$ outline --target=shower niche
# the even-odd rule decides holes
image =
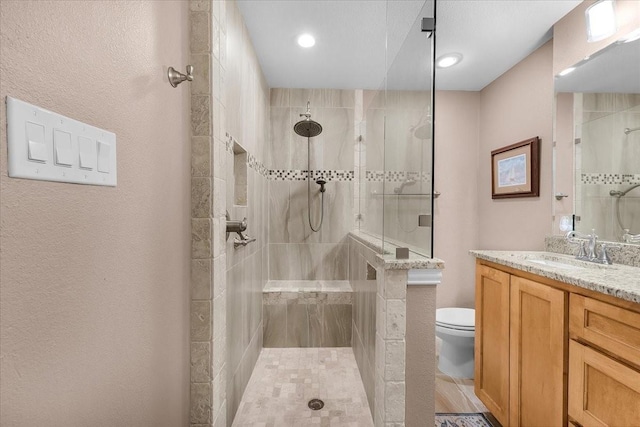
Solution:
[[[248,157],[247,152],[241,145],[234,141],[233,146],[233,159],[234,195],[234,205],[246,207],[247,205],[248,184],[247,173],[247,169]]]

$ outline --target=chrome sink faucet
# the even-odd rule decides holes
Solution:
[[[587,237],[589,237],[588,244],[588,249],[587,256],[589,260],[594,260],[598,258],[596,251],[596,246],[598,237],[595,232],[595,229],[592,229],[592,233]]]
[[[607,247],[615,247],[615,245],[602,243],[600,253],[597,250],[597,241],[598,237],[594,228],[591,234],[587,235],[572,231],[568,232],[566,236],[567,241],[579,245],[579,251],[576,257],[576,259],[603,264],[613,264],[607,252]]]

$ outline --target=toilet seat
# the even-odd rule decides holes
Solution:
[[[443,328],[450,329],[465,331],[473,331],[476,329],[473,327],[462,327],[458,325],[451,325],[449,324],[436,322],[436,326],[439,326]]]
[[[436,325],[446,328],[460,330],[471,331],[475,330],[475,309],[459,308],[441,308],[436,310]]]

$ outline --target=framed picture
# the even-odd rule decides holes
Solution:
[[[492,199],[527,197],[539,197],[539,182],[540,176],[539,169],[540,149],[538,136],[498,149],[491,151],[492,167]]]

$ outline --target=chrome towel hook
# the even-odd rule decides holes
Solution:
[[[186,80],[193,81],[193,65],[187,65],[186,69],[187,75],[183,74],[172,67],[169,67],[167,74],[170,85],[175,88],[182,82]]]

